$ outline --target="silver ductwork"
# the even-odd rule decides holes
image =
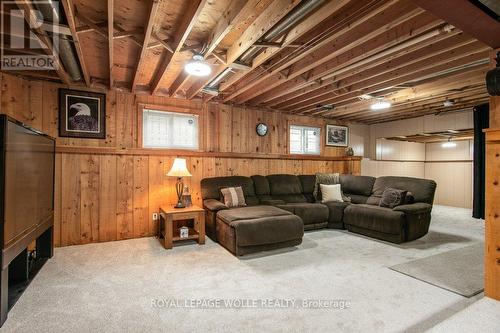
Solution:
[[[79,63],[76,57],[74,49],[72,43],[64,36],[60,36],[58,45],[55,45],[59,52],[59,56],[62,62],[64,67],[73,81],[77,82],[82,80],[82,75]],[[52,0],[46,0],[42,2],[34,2],[35,8],[40,11],[44,17],[52,22],[58,23],[61,21],[60,12],[63,8],[59,8],[59,1],[56,2]]]
[[[284,34],[289,30],[307,15],[316,9],[327,0],[304,0],[261,37],[259,41],[262,42],[273,42]],[[256,56],[260,49],[256,47],[251,47],[241,55],[238,59],[239,62],[247,64]]]
[[[304,0],[298,5],[260,38],[258,42],[273,42],[287,32],[306,16],[328,0]],[[203,88],[212,92],[215,90],[219,83],[233,73],[235,70],[229,67],[216,77]],[[251,62],[262,48],[252,46],[238,58],[237,62],[245,64],[251,64]]]

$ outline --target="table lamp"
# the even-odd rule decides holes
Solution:
[[[170,170],[167,174],[167,176],[177,177],[176,190],[178,198],[178,203],[173,207],[178,208],[183,208],[185,207],[182,202],[182,193],[184,185],[183,186],[182,177],[190,177],[192,176],[188,170],[186,164],[186,159],[176,158]]]

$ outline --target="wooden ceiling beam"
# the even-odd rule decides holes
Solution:
[[[194,98],[203,88],[207,84],[229,67],[234,62],[269,30],[285,16],[289,12],[301,2],[297,0],[274,0],[255,20],[242,34],[238,40],[226,51],[226,64],[220,64],[206,79],[200,80],[191,86],[187,92],[187,97],[190,99]]]
[[[339,115],[333,111],[329,116],[334,116],[338,119],[354,121],[363,120],[368,120],[372,118],[388,116],[421,108],[430,107],[439,107],[443,106],[443,102],[448,99],[454,101],[456,106],[466,100],[475,100],[479,98],[483,98],[487,95],[487,91],[482,87],[477,87],[474,89],[461,92],[442,94],[439,96],[435,96],[431,98],[425,98],[420,100],[410,101],[404,103],[393,105],[390,109],[386,110],[375,111],[371,110],[369,106],[364,110],[354,113],[346,115],[343,114]]]
[[[494,49],[500,47],[500,23],[492,17],[487,14],[468,0],[411,0],[417,5],[458,28],[463,31],[479,40]]]
[[[74,5],[71,0],[62,0],[62,4],[67,17],[68,25],[72,35],[73,40],[73,44],[75,48],[83,75],[86,86],[90,88],[90,78],[88,70],[82,50],[78,33],[77,34],[76,27],[74,11]]]
[[[36,34],[40,40],[41,44],[47,46],[42,50],[49,56],[53,56],[54,64],[58,75],[62,82],[68,85],[73,83],[72,82],[61,61],[58,54],[54,55],[54,47],[52,43],[51,39],[44,35],[42,30],[38,27],[32,29]],[[30,27],[32,22],[36,22],[37,18],[31,13],[35,12],[31,1],[25,0],[14,0],[19,8],[24,11],[25,20]]]
[[[311,17],[300,24],[287,35],[296,37],[292,39],[287,37],[283,43],[284,46],[291,43],[301,37],[311,36],[306,38],[304,46],[296,50],[285,52],[281,52],[271,59],[271,57],[280,50],[274,49],[267,50],[256,57],[252,62],[254,70],[251,74],[245,77],[245,73],[237,73],[231,77],[231,79],[220,87],[220,91],[225,91],[228,87],[232,86],[234,92],[228,95],[223,99],[225,102],[232,100],[270,78],[275,74],[279,73],[302,59],[322,49],[327,45],[338,44],[337,38],[346,32],[357,27],[388,8],[398,0],[393,0],[385,3],[378,1],[378,3],[371,0],[365,1],[357,1],[353,4],[348,1],[338,2],[331,2],[316,12]],[[323,16],[328,13],[330,16]],[[264,61],[266,66],[263,68]]]
[[[334,43],[328,44],[312,54],[292,64],[290,73],[285,79],[274,70],[266,76],[265,81],[233,99],[235,103],[240,104],[252,100],[251,104],[255,105],[266,100],[267,95],[259,96],[290,81],[294,87],[297,80],[292,81],[298,77],[298,84],[303,83],[299,76],[304,73],[311,71],[315,72],[310,79],[312,81],[316,80],[327,74],[327,68],[333,68],[331,63],[336,57],[353,49],[357,46],[365,43],[373,39],[377,41],[376,37],[381,36],[393,41],[393,45],[389,42],[383,46],[385,48],[395,45],[394,41],[408,39],[411,36],[417,35],[413,31],[430,24],[434,27],[441,22],[425,13],[419,8],[411,10],[412,6],[403,6],[399,4],[397,5],[388,7],[373,16],[368,20],[361,20],[364,24],[354,24],[354,28],[346,27],[341,34],[337,36]],[[387,34],[387,30],[397,30],[399,25],[403,27],[398,30],[406,30],[404,33],[396,34],[396,38],[391,34]],[[373,52],[370,47],[364,52]]]
[[[414,18],[400,26],[394,27],[387,32],[383,32],[378,36],[365,44],[358,44],[352,42],[353,46],[346,52],[341,53],[329,61],[311,69],[306,80],[302,77],[297,77],[291,80],[284,80],[273,89],[261,88],[258,95],[248,102],[252,105],[258,105],[266,103],[274,99],[287,95],[312,84],[320,83],[326,78],[340,74],[354,64],[366,62],[367,58],[371,57],[374,61],[404,49],[406,47],[410,48],[415,45],[439,35],[447,33],[449,26],[424,14]]]
[[[208,41],[205,56],[211,55],[222,41],[238,24],[252,16],[255,8],[258,4],[260,0],[232,0],[215,27],[211,32]]]
[[[114,84],[114,72],[113,74],[114,66],[114,10],[114,0],[107,0],[108,32],[108,37],[109,71],[109,88],[113,90]]]
[[[485,55],[488,51],[484,50],[451,61],[447,61],[436,65],[432,64],[424,69],[419,69],[407,74],[400,71],[395,71],[389,76],[382,78],[373,78],[365,81],[359,82],[329,94],[318,97],[296,106],[294,109],[298,112],[302,112],[316,109],[318,105],[334,104],[350,100],[354,100],[364,94],[373,94],[379,91],[404,84],[410,82],[426,79],[429,75],[455,68],[457,68],[457,72],[470,71],[479,68],[484,67],[484,64],[475,64],[479,61],[485,59]],[[472,67],[461,69],[465,65],[475,65]]]
[[[372,124],[384,122],[394,121],[404,119],[419,117],[432,114],[439,114],[458,111],[463,110],[470,109],[475,106],[482,104],[488,101],[488,96],[483,98],[473,98],[469,100],[464,100],[464,102],[451,107],[446,107],[430,106],[409,112],[408,111],[401,113],[396,114],[377,117],[360,121],[357,121],[367,124]]]
[[[350,89],[355,83],[363,82],[367,85],[360,90],[367,89],[372,85],[388,81],[402,76],[420,72],[430,68],[434,68],[438,65],[445,64],[463,58],[465,54],[476,54],[483,51],[486,52],[488,48],[481,43],[469,41],[468,44],[450,49],[446,52],[435,55],[417,57],[411,58],[413,60],[407,61],[408,58],[404,56],[400,59],[396,59],[391,62],[391,67],[387,68],[386,64],[380,65],[355,75],[334,81],[329,80],[321,84],[319,89],[305,89],[306,93],[303,96],[301,90],[298,97],[276,106],[275,107],[279,109],[286,109],[299,108],[305,105],[312,104],[317,104],[326,97],[332,96],[339,93],[343,88]]]
[[[107,27],[104,27],[94,22],[90,19],[76,10],[78,9],[75,7],[74,13],[76,18],[77,18],[83,23],[87,26],[91,28],[92,30],[93,31],[102,36],[103,38],[108,39],[108,34]],[[106,24],[107,26],[107,21]]]
[[[484,91],[485,88],[481,78],[475,82],[467,82],[468,86],[464,86],[459,82],[452,85],[440,86],[436,83],[436,88],[430,89],[416,93],[411,93],[398,97],[394,97],[388,96],[386,99],[390,101],[393,105],[398,106],[406,105],[410,103],[446,97],[455,94],[460,94],[466,92]],[[373,99],[336,106],[332,111],[328,113],[338,115],[340,119],[343,116],[349,116],[370,109],[370,105],[373,103]]]
[[[457,30],[448,34],[440,34],[422,41],[410,44],[404,43],[408,47],[395,47],[365,58],[342,68],[323,78],[320,84],[310,84],[286,94],[267,101],[264,105],[275,108],[286,108],[301,101],[314,98],[320,90],[325,90],[327,86],[331,87],[332,83],[338,82],[342,82],[352,76],[357,75],[361,75],[365,76],[366,72],[373,69],[379,68],[378,74],[406,65],[444,53],[474,42],[471,38],[464,36]]]
[[[215,50],[226,36],[242,21],[248,19],[254,11],[260,0],[232,0],[215,27],[210,33],[207,44],[208,45],[204,54],[206,60],[210,55],[214,55],[217,59],[221,59],[219,55],[215,53]],[[174,96],[185,83],[189,80],[190,76],[185,71],[181,71],[169,89],[169,95]],[[221,61],[222,66],[227,63]],[[185,51],[184,47],[181,51]]]
[[[304,39],[306,45],[299,51],[301,55],[306,54],[313,51],[316,46],[311,45],[311,40],[315,40],[324,35],[324,26],[329,27],[333,27],[339,25],[347,19],[343,16],[350,16],[358,14],[362,9],[367,10],[370,6],[373,9],[377,8],[377,4],[381,2],[380,0],[357,0],[355,1],[343,0],[341,1],[330,1],[319,10],[316,11],[295,27],[289,32],[281,43],[283,47],[292,44],[297,41]],[[252,82],[254,78],[258,78],[262,71],[268,70],[262,65],[279,61],[290,56],[290,51],[284,52],[279,49],[267,49],[256,56],[252,61],[252,72],[236,72],[225,82],[221,83],[219,87],[219,92],[231,91],[223,101],[227,101],[235,97],[232,93],[237,92],[247,84]],[[348,8],[347,15],[343,15],[346,6]]]
[[[136,86],[139,78],[142,73],[142,66],[145,59],[147,51],[147,47],[151,38],[153,30],[153,27],[160,3],[161,0],[152,0],[149,12],[148,20],[147,21],[143,39],[142,44],[141,51],[138,58],[136,68],[134,72],[134,77],[131,84],[131,90],[133,94],[136,90]]]
[[[187,7],[183,13],[181,20],[177,27],[171,46],[174,52],[167,52],[164,56],[151,82],[151,93],[155,94],[160,87],[161,82],[164,75],[170,66],[172,60],[176,54],[180,51],[197,21],[200,14],[207,2],[207,0],[193,0],[188,2]]]

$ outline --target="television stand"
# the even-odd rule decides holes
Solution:
[[[53,256],[53,250],[54,246],[53,237],[53,223],[43,231],[40,227],[32,231],[37,235],[36,240],[35,257],[30,261],[27,247],[21,248],[24,244],[14,244],[7,249],[2,251],[2,267],[0,275],[0,328],[7,319],[8,311],[12,308],[31,282],[46,261]],[[12,257],[14,253],[20,251],[9,263],[4,260]],[[51,218],[50,222],[54,222]]]

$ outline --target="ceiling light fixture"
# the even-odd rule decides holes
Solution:
[[[204,59],[202,55],[197,54],[193,56],[193,60],[192,60],[185,65],[185,70],[189,75],[198,76],[207,76],[211,73],[211,69],[209,65]]]
[[[451,100],[447,99],[443,102],[443,106],[445,107],[449,107],[454,106],[455,103],[454,100]]]
[[[449,137],[447,142],[443,143],[441,146],[444,148],[454,148],[458,145],[456,143],[451,141],[451,137]]]
[[[387,109],[391,107],[391,103],[389,101],[385,100],[379,100],[371,104],[371,109],[374,110],[380,110]]]

